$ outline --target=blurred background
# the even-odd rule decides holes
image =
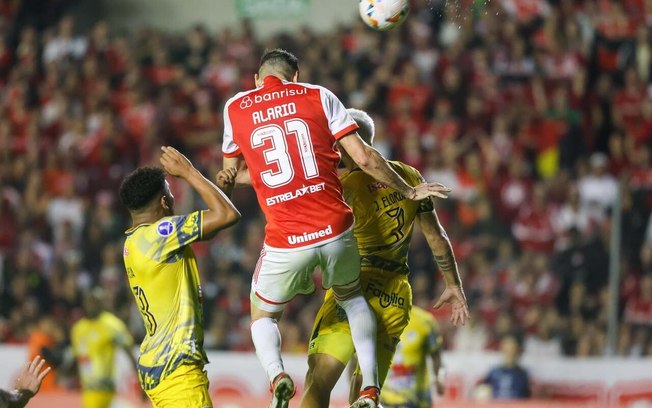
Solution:
[[[450,200],[437,202],[437,211],[453,242],[472,313],[471,323],[457,329],[448,324],[448,309],[436,313],[444,340],[447,389],[441,406],[469,401],[490,367],[500,363],[499,341],[507,334],[519,337],[524,365],[532,378],[534,398],[610,405],[652,403],[652,87],[652,0],[418,0],[402,28],[389,33],[374,32],[361,23],[354,0],[0,0],[0,353],[3,366],[18,367],[30,354],[66,349],[72,324],[82,316],[81,295],[96,285],[104,289],[106,308],[124,320],[138,342],[145,330],[126,283],[121,257],[123,234],[129,221],[115,194],[122,177],[140,165],[158,163],[159,145],[170,144],[184,152],[208,176],[221,169],[222,106],[237,91],[252,88],[259,56],[266,47],[284,47],[299,56],[301,80],[329,87],[347,106],[367,110],[377,122],[376,147],[385,155],[418,168],[426,178],[454,188]],[[206,347],[211,353],[210,373],[232,376],[224,389],[213,389],[214,395],[267,396],[263,373],[253,359],[249,328],[249,283],[262,244],[264,224],[253,191],[241,190],[234,196],[244,220],[212,241],[194,245],[200,264],[205,300]],[[302,371],[312,323],[324,293],[295,299],[281,324],[284,352],[294,353],[298,372]],[[429,308],[444,287],[425,240],[416,232],[410,256],[415,304]],[[76,377],[63,371],[52,377],[45,390],[75,400]],[[185,184],[171,179],[179,213],[202,205]],[[125,363],[119,390],[128,400],[138,385]],[[0,387],[7,388],[16,369],[0,373]],[[228,370],[252,367],[242,380]],[[261,384],[252,387],[250,378],[260,375]]]

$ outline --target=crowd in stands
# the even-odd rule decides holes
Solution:
[[[456,329],[448,323],[446,310],[436,312],[448,349],[468,351],[495,350],[504,335],[517,332],[524,340],[524,356],[652,356],[652,49],[652,2],[647,0],[520,0],[415,2],[410,18],[398,31],[380,34],[356,22],[323,34],[305,30],[257,39],[251,25],[213,30],[199,25],[179,34],[150,29],[118,34],[106,22],[97,22],[88,33],[77,30],[74,19],[66,16],[46,27],[14,24],[17,1],[0,0],[0,343],[38,343],[52,347],[67,340],[70,326],[81,316],[81,294],[97,285],[104,289],[106,308],[125,320],[137,338],[144,335],[143,325],[129,290],[122,263],[122,243],[129,220],[116,195],[121,178],[140,165],[157,164],[160,145],[169,144],[182,150],[209,177],[221,170],[222,106],[235,92],[251,88],[260,53],[267,47],[284,47],[300,57],[300,80],[327,86],[348,106],[367,110],[377,122],[376,146],[383,154],[418,168],[427,180],[440,182],[454,189],[450,198],[435,205],[453,243],[472,313],[471,323]],[[264,222],[252,190],[237,190],[234,201],[245,217],[237,226],[204,243],[195,244],[203,285],[207,349],[253,350],[249,332],[249,283],[262,245]],[[429,308],[444,287],[424,238],[415,231],[410,258],[415,303]],[[287,310],[282,326],[285,351],[305,352],[322,293],[296,299]],[[607,335],[611,223],[620,208],[620,329],[616,350],[608,350]],[[185,183],[170,179],[180,214],[202,205]]]

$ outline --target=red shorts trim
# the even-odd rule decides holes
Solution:
[[[263,248],[260,255],[256,265],[253,277],[253,282],[256,283],[257,283],[258,278],[261,267],[262,262],[262,258],[265,256],[266,252],[264,248]]]
[[[290,302],[290,300],[285,302],[275,302],[267,299],[262,296],[256,291],[254,291],[255,295],[260,299],[266,303],[274,305],[282,305],[286,304]]]

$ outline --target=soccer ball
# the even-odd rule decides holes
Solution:
[[[409,0],[359,0],[359,10],[362,20],[370,27],[377,30],[384,31],[392,30],[401,25],[409,13],[410,7]]]

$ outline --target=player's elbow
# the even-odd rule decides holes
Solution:
[[[204,233],[204,239],[211,239],[218,232],[235,224],[241,219],[241,215],[235,207],[228,207],[220,211],[208,211],[204,218],[204,225],[203,229]]]
[[[360,150],[353,158],[357,165],[363,169],[366,169],[372,167],[374,162],[375,157],[374,156],[375,151],[372,147],[365,146],[365,148]]]
[[[231,207],[222,213],[222,225],[224,225],[220,228],[227,228],[237,223],[241,218],[241,214],[235,207]]]

